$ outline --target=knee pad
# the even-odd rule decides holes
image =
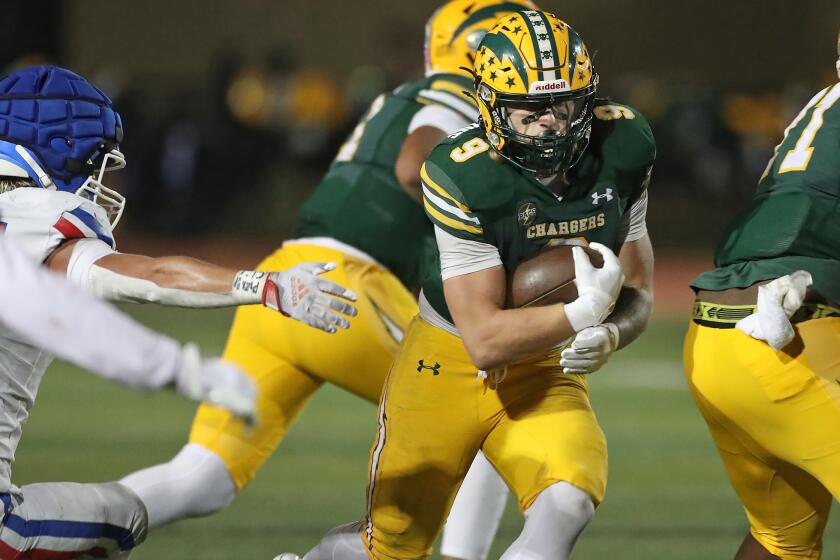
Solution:
[[[571,518],[586,523],[590,520],[594,513],[594,503],[592,497],[579,488],[566,482],[558,482],[548,487],[540,493],[534,503],[525,513],[526,517],[536,512],[549,518],[560,515],[566,518]]]
[[[180,478],[185,487],[184,493],[194,497],[201,496],[193,502],[195,515],[204,515],[216,512],[228,506],[236,498],[236,488],[223,460],[210,450],[198,444],[187,444],[170,463],[174,475]]]
[[[526,519],[523,530],[519,537],[503,555],[501,560],[533,560],[537,559],[568,560],[577,539],[594,514],[594,503],[591,497],[582,490],[566,482],[558,482],[544,489],[525,513]]]
[[[232,502],[236,495],[236,487],[222,459],[206,448],[197,444],[187,444],[171,461],[132,474],[119,481],[138,495],[145,505],[149,516],[149,527],[156,528],[183,518],[207,515],[223,509]]]

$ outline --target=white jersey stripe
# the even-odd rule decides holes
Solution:
[[[422,188],[424,195],[430,203],[434,204],[438,209],[453,215],[464,221],[469,222],[479,227],[482,226],[477,218],[469,216],[457,207],[450,204],[438,196],[423,183]]]

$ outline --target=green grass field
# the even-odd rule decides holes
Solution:
[[[610,478],[606,500],[580,541],[574,558],[578,560],[626,559],[730,559],[746,531],[746,522],[701,419],[693,406],[682,377],[680,359],[684,322],[660,320],[634,345],[613,358],[608,367],[592,378],[592,398],[609,442]],[[219,515],[181,523],[153,534],[132,558],[143,560],[193,559],[212,560],[269,559],[281,551],[304,551],[332,526],[362,517],[367,456],[375,426],[374,407],[329,386],[319,394],[275,455],[233,505]],[[61,363],[50,368],[20,447],[14,472],[16,484],[57,480],[100,481],[115,479],[133,470],[170,458],[185,441],[195,406],[171,394],[142,394],[116,387]],[[208,351],[220,352],[230,313],[171,310],[150,307],[130,309],[141,321],[183,340],[197,340]],[[491,556],[496,559],[521,529],[521,519],[511,499]],[[824,543],[828,560],[840,549],[840,527],[834,522]]]

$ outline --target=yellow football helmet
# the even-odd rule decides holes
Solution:
[[[472,68],[476,49],[483,37],[498,18],[507,13],[525,9],[537,9],[536,5],[529,0],[451,0],[436,10],[427,22],[425,45],[425,67],[427,76],[437,73],[469,74],[463,68]]]
[[[518,167],[541,176],[548,176],[571,168],[579,159],[588,143],[592,122],[592,111],[598,78],[587,50],[580,36],[567,24],[548,12],[529,10],[503,16],[484,37],[479,46],[474,64],[475,96],[487,138],[496,151]],[[534,121],[550,110],[558,120],[566,120],[563,133],[535,136],[517,132],[510,125],[507,108],[528,109]]]

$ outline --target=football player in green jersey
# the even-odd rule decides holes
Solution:
[[[840,82],[818,92],[790,124],[758,184],[751,206],[729,228],[715,254],[715,269],[698,276],[691,285],[697,294],[684,352],[685,371],[693,396],[709,427],[733,485],[745,509],[751,528],[737,553],[736,560],[820,559],[823,533],[833,498],[840,498],[840,316]]]
[[[418,309],[416,295],[426,254],[434,244],[434,234],[420,203],[420,166],[435,145],[450,133],[476,120],[478,113],[469,91],[471,78],[461,67],[471,67],[479,41],[500,15],[535,6],[528,0],[451,0],[437,10],[427,25],[426,76],[378,96],[339,152],[325,177],[299,212],[292,239],[261,263],[260,270],[274,270],[275,265],[314,261],[336,262],[336,269],[326,276],[339,279],[359,296],[358,312],[351,329],[330,336],[314,333],[267,313],[237,312],[223,356],[241,367],[257,385],[259,426],[251,429],[232,421],[229,413],[216,407],[199,407],[187,445],[171,462],[129,475],[122,481],[142,497],[148,508],[150,527],[158,527],[184,517],[211,513],[228,505],[273,452],[309,400],[326,381],[371,401],[377,401],[403,332]],[[484,458],[477,458],[453,517],[442,547],[445,555],[472,560],[485,559],[507,498],[505,485]]]
[[[474,88],[482,123],[457,132],[434,149],[421,172],[425,208],[436,234],[436,263],[423,280],[419,315],[412,321],[388,378],[380,404],[379,429],[371,452],[366,523],[330,533],[307,558],[427,559],[463,476],[477,452],[481,449],[517,497],[526,520],[523,531],[502,559],[565,559],[603,497],[606,483],[606,442],[588,400],[586,374],[596,371],[615,350],[632,342],[645,327],[651,310],[653,255],[645,225],[646,189],[655,151],[651,130],[642,116],[629,107],[595,99],[598,78],[580,35],[550,13],[531,10],[502,17],[483,39],[474,64]],[[573,249],[579,298],[571,303],[514,309],[506,309],[506,272],[549,243],[587,244],[604,255],[604,267],[594,269],[580,246]]]

